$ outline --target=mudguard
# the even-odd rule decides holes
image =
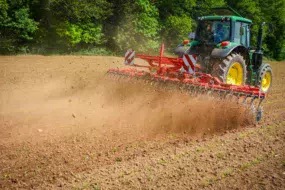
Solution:
[[[214,48],[211,54],[211,57],[216,58],[224,58],[229,55],[232,51],[237,50],[237,52],[245,53],[247,53],[245,54],[249,56],[248,49],[244,46],[240,45],[236,45],[226,49]]]

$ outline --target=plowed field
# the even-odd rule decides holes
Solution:
[[[285,62],[272,62],[274,81],[272,91],[264,104],[264,116],[262,121],[258,123],[253,122],[250,114],[244,107],[234,102],[219,100],[206,96],[192,96],[169,89],[156,88],[152,85],[123,80],[105,75],[107,68],[122,67],[123,59],[114,57],[56,56],[2,56],[0,60],[0,189],[285,189],[285,83]]]

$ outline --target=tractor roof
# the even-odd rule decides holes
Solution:
[[[227,17],[231,18],[232,21],[240,21],[250,23],[252,23],[252,21],[248,19],[245,18],[232,8],[228,6],[229,7],[213,8],[213,10],[212,8],[213,16],[206,16],[200,17],[200,19],[205,20],[221,20],[223,18]]]
[[[207,16],[199,17],[199,20],[221,20],[223,18],[227,17],[231,18],[232,21],[240,21],[248,23],[252,23],[252,21],[243,17],[236,16],[222,15],[224,16],[216,15],[214,16]]]

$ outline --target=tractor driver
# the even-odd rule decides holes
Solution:
[[[218,26],[217,27],[214,34],[214,41],[215,43],[219,43],[225,40],[229,40],[228,39],[229,32],[225,30],[224,29],[222,24],[220,23],[216,25]]]

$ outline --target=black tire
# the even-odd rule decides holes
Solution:
[[[219,79],[224,83],[227,83],[227,78],[229,70],[233,65],[234,63],[238,63],[241,65],[243,74],[242,78],[242,82],[241,85],[244,85],[246,82],[247,69],[246,68],[246,63],[244,59],[240,54],[232,53],[222,60],[217,61],[217,59],[213,64],[211,74],[213,77],[217,77]]]
[[[272,86],[272,83],[273,73],[272,69],[270,65],[266,63],[264,63],[259,67],[258,74],[257,85],[260,89],[261,92],[268,93],[270,90]],[[261,85],[262,81],[264,77],[267,72],[271,73],[270,74],[270,84],[268,89],[267,90],[263,90],[262,86]]]

